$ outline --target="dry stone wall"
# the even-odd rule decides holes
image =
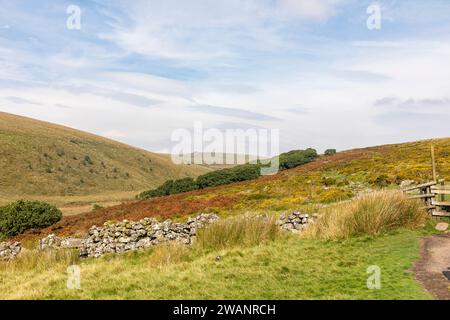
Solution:
[[[318,215],[316,214],[309,215],[309,214],[298,212],[294,212],[288,215],[286,214],[282,214],[277,222],[277,223],[281,228],[282,230],[289,231],[293,233],[298,233],[305,229],[308,225],[314,222],[314,220],[318,218]]]
[[[107,253],[120,253],[132,250],[151,247],[158,244],[171,241],[177,242],[188,245],[192,244],[196,238],[198,229],[202,228],[212,223],[216,222],[219,218],[217,215],[204,213],[194,218],[190,218],[184,223],[174,223],[170,219],[160,222],[154,218],[145,218],[138,221],[132,221],[124,220],[120,222],[107,222],[101,227],[95,226],[91,227],[85,238],[62,238],[55,235],[51,234],[39,241],[39,249],[43,250],[52,249],[60,249],[75,248],[80,250],[80,256],[97,258]],[[277,223],[282,230],[294,233],[298,233],[305,229],[307,225],[312,223],[320,216],[316,214],[311,215],[304,213],[298,212],[294,212],[290,214],[282,214]],[[21,245],[19,242],[9,243],[5,242],[0,244],[0,260],[13,259],[21,252]]]
[[[22,248],[20,242],[4,242],[0,243],[0,260],[10,260],[15,258],[20,252]]]
[[[82,248],[84,244],[84,239],[76,238],[63,238],[59,237],[54,234],[51,234],[46,237],[39,240],[39,249],[42,250],[51,249],[74,248]]]
[[[99,257],[106,253],[120,253],[131,250],[150,247],[168,241],[173,241],[188,245],[192,243],[195,239],[198,229],[214,222],[219,219],[217,215],[213,214],[202,214],[194,218],[188,219],[186,223],[175,223],[170,220],[159,222],[153,218],[146,218],[133,222],[125,220],[117,223],[107,223],[102,227],[93,226],[89,231],[89,235],[84,241],[84,245],[81,251],[81,256],[92,257]]]

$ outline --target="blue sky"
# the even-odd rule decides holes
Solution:
[[[450,0],[415,1],[411,0],[362,1],[352,0],[295,0],[209,1],[203,0],[179,1],[31,1],[3,0],[0,4],[0,110],[58,123],[102,135],[153,151],[167,151],[171,149],[170,135],[177,128],[192,128],[195,121],[202,121],[205,127],[224,128],[272,128],[280,130],[282,150],[311,147],[321,150],[331,147],[342,149],[444,136],[448,136],[447,125],[450,119]],[[369,30],[366,25],[368,6],[375,3],[381,7],[381,30]],[[81,30],[69,30],[66,26],[68,5],[78,5],[81,10]]]

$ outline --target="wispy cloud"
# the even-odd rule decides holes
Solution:
[[[4,0],[0,13],[0,101],[2,111],[22,114],[109,136],[131,144],[154,150],[170,148],[170,133],[177,128],[191,128],[194,121],[202,120],[205,127],[236,128],[272,127],[280,129],[283,150],[308,146],[345,148],[418,138],[432,133],[421,129],[409,130],[422,115],[439,117],[439,124],[449,120],[450,46],[450,23],[446,14],[450,11],[450,2],[433,0],[433,5],[417,0],[404,1],[380,0],[383,10],[383,28],[377,32],[366,29],[366,8],[373,1],[339,0],[232,0],[226,1],[204,0],[183,1],[173,0],[145,0],[76,1],[82,10],[82,27],[79,31],[65,29],[66,2],[40,2]]]
[[[5,97],[4,99],[11,102],[15,104],[27,104],[36,105],[40,105],[40,103],[38,102],[33,101],[19,97],[9,96],[11,97]]]
[[[194,110],[199,112],[216,114],[218,115],[239,118],[249,120],[249,119],[259,121],[268,121],[281,120],[277,118],[269,115],[240,109],[224,107],[205,105],[197,105],[195,106],[189,106],[189,109]]]
[[[379,107],[384,107],[386,111],[402,112],[402,111],[410,113],[416,112],[423,113],[431,113],[436,112],[440,113],[442,112],[450,114],[450,98],[433,98],[417,99],[411,98],[403,100],[395,97],[384,97],[386,98],[379,99],[374,102],[374,106]]]

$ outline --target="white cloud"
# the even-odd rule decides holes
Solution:
[[[316,20],[321,21],[325,21],[331,16],[335,13],[335,6],[340,1],[332,0],[313,0],[315,1],[307,0],[280,0],[280,4],[283,14],[291,17],[304,18]]]
[[[404,37],[400,40],[380,33],[378,37],[347,40],[347,35],[341,38],[338,29],[320,37],[310,30],[326,27],[325,21],[339,14],[340,5],[346,1],[304,0],[250,1],[183,1],[167,0],[163,1],[122,1],[123,5],[108,12],[110,29],[90,29],[89,37],[99,35],[108,42],[95,43],[84,41],[71,34],[70,41],[59,35],[56,28],[32,44],[0,38],[0,106],[1,110],[62,124],[109,137],[152,150],[170,150],[170,134],[176,128],[192,128],[194,121],[201,120],[205,127],[263,127],[280,129],[283,150],[312,146],[321,150],[331,147],[342,149],[399,141],[427,138],[433,132],[414,130],[405,120],[417,125],[417,114],[408,113],[402,119],[397,105],[408,105],[416,108],[424,104],[449,98],[450,67],[448,38],[431,37],[425,40]],[[374,102],[388,97],[395,97],[395,110],[374,107]],[[442,123],[448,120],[447,104],[432,107]],[[44,42],[55,32],[58,44]],[[32,23],[32,27],[42,25],[39,21]],[[258,121],[258,116],[265,115],[264,121]],[[300,23],[301,29],[290,29]]]
[[[186,61],[198,63],[202,65],[214,63],[226,64],[228,60],[237,58],[241,50],[260,50],[275,51],[281,48],[292,48],[291,39],[286,38],[283,32],[288,22],[323,22],[336,13],[336,8],[346,0],[278,0],[273,3],[259,0],[240,1],[236,0],[221,1],[209,0],[181,1],[171,0],[162,1],[138,1],[128,2],[120,7],[120,11],[127,17],[128,23],[123,23],[123,19],[118,19],[115,13],[111,13],[112,21],[112,31],[99,33],[100,38],[113,42],[129,53],[135,53],[145,56],[176,60],[183,65]]]

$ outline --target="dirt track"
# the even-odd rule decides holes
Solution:
[[[450,281],[444,274],[444,273],[448,275],[450,271],[450,232],[445,235],[436,235],[423,238],[421,242],[421,257],[414,266],[413,268],[416,278],[436,299],[445,300],[450,300]]]

